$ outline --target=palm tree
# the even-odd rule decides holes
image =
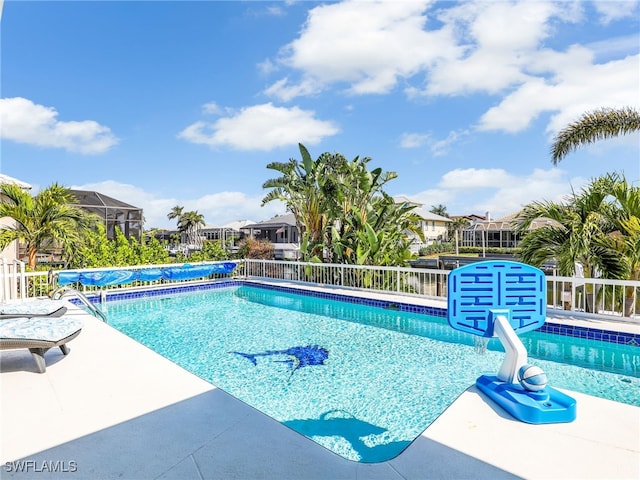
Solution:
[[[622,254],[623,262],[626,269],[624,276],[619,278],[640,281],[640,188],[629,184],[623,176],[614,185],[611,194],[619,208],[612,210],[612,222],[616,229],[610,236],[614,248]],[[632,286],[625,289],[625,316],[631,316],[634,312],[634,307],[636,300],[636,288]]]
[[[179,221],[178,228],[181,233],[184,233],[187,239],[187,243],[191,245],[196,245],[196,247],[201,248],[202,246],[202,240],[199,234],[200,226],[205,226],[204,216],[196,211],[189,211],[181,214]]]
[[[470,226],[470,222],[467,218],[459,217],[454,219],[449,224],[447,228],[447,234],[450,241],[453,237],[456,243],[455,247],[456,251],[456,256],[458,253],[459,243],[461,232],[465,229]]]
[[[301,251],[304,260],[317,259],[323,259],[322,242],[323,234],[327,224],[327,212],[326,203],[332,197],[323,195],[322,181],[320,171],[322,164],[320,159],[313,161],[305,145],[299,144],[302,161],[291,159],[287,163],[273,162],[267,165],[267,168],[279,172],[282,176],[264,181],[263,188],[273,189],[262,199],[262,205],[278,199],[285,203],[288,210],[293,213],[296,220],[296,225],[302,238]]]
[[[302,161],[291,159],[286,163],[273,162],[266,167],[282,174],[280,177],[266,181],[262,187],[273,189],[264,197],[262,205],[277,199],[285,202],[288,210],[294,214],[297,226],[302,235],[301,252],[304,260],[321,261],[331,261],[339,263],[358,263],[399,264],[406,260],[408,248],[405,232],[413,229],[420,235],[417,219],[410,212],[413,208],[406,206],[397,206],[389,196],[384,193],[383,186],[398,175],[393,172],[384,172],[379,168],[368,171],[369,157],[357,157],[350,162],[341,154],[324,153],[314,161],[305,146],[299,143]]]
[[[568,153],[584,145],[596,142],[596,141],[634,132],[640,130],[640,112],[631,106],[617,109],[609,108],[603,108],[583,114],[580,119],[570,124],[558,133],[554,138],[551,149],[553,165],[557,165]]]
[[[61,242],[65,250],[71,250],[81,242],[81,234],[92,226],[96,220],[95,216],[88,214],[75,205],[77,201],[68,189],[55,183],[40,192],[34,197],[17,185],[5,183],[0,186],[0,191],[4,197],[0,205],[0,217],[10,217],[15,221],[15,225],[5,225],[0,228],[0,247],[5,248],[13,241],[17,240],[25,243],[28,257],[28,266],[33,269],[37,263],[37,253],[42,249],[53,245],[57,242]]]
[[[430,210],[430,212],[448,218],[449,216],[447,212],[447,208],[446,206],[442,204],[438,204],[437,206],[432,206]]]
[[[168,220],[177,219],[178,223],[179,224],[181,216],[182,216],[184,210],[184,206],[174,206],[171,211],[167,215]]]
[[[180,226],[184,210],[184,207],[176,205],[172,209],[167,215],[167,218],[170,220],[176,219],[177,223],[177,227],[179,231],[179,234],[176,243],[183,243],[187,241],[185,233],[180,229]]]
[[[623,176],[614,173],[595,179],[579,194],[573,194],[567,203],[537,202],[526,206],[519,216],[517,231],[525,235],[520,245],[522,261],[538,266],[553,257],[558,260],[560,274],[570,276],[574,274],[574,266],[577,261],[585,267],[585,275],[589,277],[597,273],[604,278],[635,280],[640,280],[640,188],[630,185]],[[624,289],[624,313],[627,317],[633,314],[636,300],[636,290],[634,286]],[[545,217],[554,221],[538,229],[527,232],[532,220],[540,217]]]
[[[556,259],[558,263],[559,273],[566,276],[574,276],[576,263],[582,264],[588,277],[598,271],[604,278],[621,278],[625,273],[625,266],[620,253],[611,243],[609,235],[617,229],[612,221],[614,207],[609,200],[613,187],[620,178],[614,174],[593,180],[582,192],[572,194],[566,203],[558,203],[547,201],[534,202],[524,207],[516,220],[516,233],[523,235],[520,256],[525,263],[540,266],[548,260]],[[530,230],[531,225],[537,218],[546,218],[552,221],[539,228]]]

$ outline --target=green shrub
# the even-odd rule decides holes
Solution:
[[[450,242],[443,242],[439,243],[436,243],[423,247],[419,250],[419,256],[426,256],[434,254],[454,252],[455,248],[454,244]]]

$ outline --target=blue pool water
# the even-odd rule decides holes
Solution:
[[[345,458],[363,462],[378,462],[393,458],[407,446],[483,373],[496,374],[504,356],[498,340],[490,340],[487,351],[478,347],[473,336],[453,330],[445,319],[245,286],[110,302],[106,310],[111,325],[183,367]],[[640,406],[640,348],[532,332],[522,336],[532,362],[546,370],[551,385]]]

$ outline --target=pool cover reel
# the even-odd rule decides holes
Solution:
[[[103,286],[124,285],[139,281],[155,281],[159,280],[178,281],[207,277],[214,274],[229,274],[236,268],[236,262],[223,262],[221,263],[194,266],[187,264],[181,266],[160,268],[106,270],[90,272],[58,272],[58,285],[63,286],[74,283],[79,283],[85,286]]]

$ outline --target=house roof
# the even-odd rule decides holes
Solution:
[[[80,207],[92,207],[115,208],[125,210],[141,210],[143,209],[131,205],[108,196],[95,191],[90,191],[70,189],[70,191],[76,198]]]
[[[421,208],[424,204],[419,202],[414,201],[403,195],[393,196],[393,199],[396,204],[405,203],[411,206],[418,207],[413,211],[416,213],[424,220],[435,221],[449,222],[452,220],[450,218],[435,214],[425,209]]]
[[[479,221],[483,221],[487,219],[488,218],[484,215],[474,214],[470,214],[466,215],[452,215],[449,217],[453,220],[456,220],[462,218],[469,220],[471,222]]]
[[[416,206],[420,207],[424,205],[423,203],[418,202],[414,201],[403,195],[397,195],[399,196],[394,196],[393,199],[395,203],[405,203]]]
[[[31,190],[32,186],[29,184],[9,176],[8,175],[0,174],[0,184],[4,184],[6,183],[10,184],[14,184],[20,187],[25,190]]]
[[[514,230],[516,221],[521,212],[519,211],[500,218],[492,220],[479,221],[470,226],[469,229],[478,230]],[[554,220],[544,217],[540,217],[532,221],[529,229],[532,230],[548,225],[557,224]]]
[[[250,220],[238,220],[224,225],[223,227],[235,230],[239,230],[238,231],[247,227],[247,225],[251,225],[256,223]]]
[[[415,211],[423,220],[432,221],[451,222],[452,220],[450,218],[439,215],[426,210],[418,208]]]
[[[280,215],[264,221],[246,225],[242,228],[249,229],[260,229],[273,228],[285,226],[291,226],[295,227],[296,223],[294,214],[287,214],[285,215]]]

